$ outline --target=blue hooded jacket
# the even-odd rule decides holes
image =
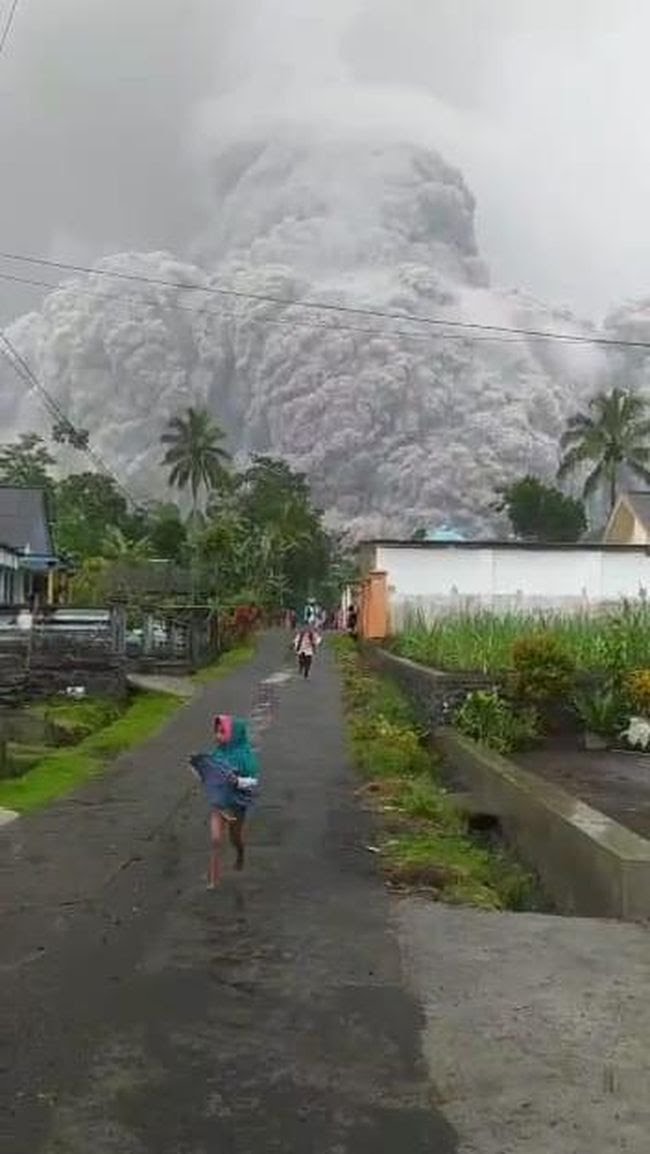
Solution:
[[[201,779],[208,802],[212,807],[228,810],[246,810],[253,802],[258,789],[259,775],[259,763],[256,755],[250,744],[247,723],[241,719],[233,719],[232,739],[228,743],[215,746],[213,750],[193,755],[189,761]],[[241,785],[242,780],[247,781],[245,786]]]

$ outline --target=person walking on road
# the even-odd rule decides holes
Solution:
[[[259,761],[251,745],[246,721],[227,715],[217,715],[214,720],[215,748],[209,753],[201,753],[190,758],[190,763],[195,773],[202,783],[211,810],[210,817],[211,850],[209,868],[209,888],[217,888],[221,873],[221,846],[225,829],[229,832],[230,841],[236,852],[235,869],[243,870],[245,857],[244,825],[248,809],[254,800],[259,786]]]
[[[294,640],[294,649],[298,659],[299,670],[305,679],[309,678],[314,658],[318,644],[317,636],[314,629],[307,625],[299,630]]]
[[[348,608],[346,616],[346,627],[348,635],[353,639],[356,640],[358,636],[358,611],[355,605],[351,604]]]

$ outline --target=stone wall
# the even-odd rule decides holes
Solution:
[[[427,668],[407,659],[399,657],[384,649],[366,643],[362,648],[364,661],[376,672],[391,677],[404,691],[415,706],[421,723],[431,730],[446,722],[451,714],[463,703],[468,693],[473,690],[491,688],[493,683],[488,676],[474,672],[457,672],[449,673]]]
[[[120,699],[127,693],[126,664],[125,656],[106,653],[77,653],[69,650],[57,655],[52,653],[38,655],[32,662],[27,678],[27,697],[32,700],[47,698],[64,692],[70,686],[84,686],[87,696],[99,696]]]
[[[74,639],[61,635],[30,647],[27,639],[3,640],[0,649],[0,705],[15,706],[27,700],[36,700],[51,697],[64,692],[70,686],[83,686],[89,696],[123,697],[127,691],[125,655],[114,651],[110,644],[92,644],[86,639]]]

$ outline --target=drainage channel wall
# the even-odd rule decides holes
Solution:
[[[440,724],[443,702],[461,692],[457,677],[450,678],[378,649],[371,653],[366,646],[366,655],[372,667],[392,676],[415,701],[423,718],[434,725],[434,744],[442,753],[453,786],[470,794],[473,808],[498,817],[508,842],[514,846],[522,860],[536,871],[547,894],[561,913],[635,920],[650,918],[650,842],[552,784]]]

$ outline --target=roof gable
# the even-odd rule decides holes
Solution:
[[[631,491],[623,494],[622,498],[646,530],[650,531],[650,492],[642,491]]]
[[[31,554],[53,556],[53,546],[48,518],[45,493],[42,489],[7,486],[0,486],[0,540],[13,549]]]

